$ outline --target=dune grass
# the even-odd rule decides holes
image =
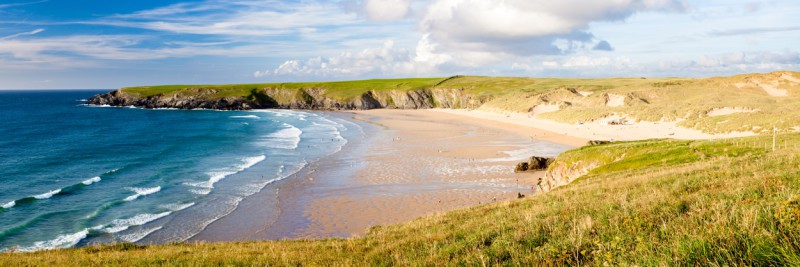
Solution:
[[[372,228],[364,237],[341,239],[185,244],[179,243],[154,246],[123,244],[16,254],[8,253],[0,254],[0,265],[79,266],[134,265],[257,265],[446,265],[605,266],[629,265],[652,266],[716,266],[747,265],[770,266],[800,265],[800,134],[779,135],[777,150],[772,151],[772,138],[766,136],[710,141],[647,140],[586,147],[564,152],[557,160],[566,162],[593,161],[600,163],[599,167],[572,183],[547,193],[516,200],[479,206],[426,217],[400,224]]]

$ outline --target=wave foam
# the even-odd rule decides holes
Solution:
[[[82,184],[87,185],[92,185],[90,184],[95,183],[101,181],[101,178],[98,176],[91,178],[81,182]]]
[[[287,149],[292,150],[297,148],[301,140],[300,136],[304,132],[297,127],[284,123],[284,128],[278,131],[265,136],[261,139],[261,143],[269,147],[281,149]]]
[[[71,247],[75,245],[82,240],[87,237],[89,233],[89,229],[85,229],[75,233],[57,236],[55,239],[44,241],[35,242],[32,246],[19,249],[15,251],[26,252],[30,252],[34,251],[54,249],[59,248],[66,248]]]
[[[142,239],[156,231],[162,229],[162,225],[154,228],[141,231],[133,233],[122,235],[119,236],[119,239],[125,242],[129,242],[131,243],[136,242]]]
[[[188,183],[183,183],[186,185],[203,188],[199,190],[190,190],[196,194],[205,195],[210,193],[209,189],[214,188],[214,184],[225,178],[230,175],[238,173],[245,170],[266,159],[266,155],[258,155],[260,156],[249,157],[242,159],[242,164],[229,169],[220,170],[220,171],[209,172],[208,175],[210,176],[208,181],[204,182]]]
[[[153,194],[160,191],[161,190],[161,186],[156,186],[158,187],[146,188],[142,188],[130,187],[125,189],[127,189],[136,193],[136,194],[130,196],[125,198],[124,201],[132,201],[142,196]]]
[[[61,189],[58,189],[50,191],[49,192],[33,196],[34,198],[39,199],[47,199],[51,197],[56,194],[60,193],[61,191]]]
[[[139,214],[129,218],[123,219],[116,219],[112,221],[111,225],[103,228],[100,230],[109,233],[115,233],[120,232],[126,230],[132,226],[139,226],[151,222],[169,215],[173,212],[169,211],[156,214]]]
[[[192,203],[180,204],[181,203],[167,204],[161,205],[158,207],[165,209],[172,210],[170,211],[176,212],[190,207],[196,204],[193,201]]]
[[[261,118],[255,115],[243,115],[241,116],[231,116],[228,118],[236,118],[253,119],[259,119]]]
[[[1,207],[5,209],[8,209],[15,206],[16,205],[16,201],[11,201],[7,203],[2,205],[3,206],[0,206]]]

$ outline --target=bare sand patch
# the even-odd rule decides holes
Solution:
[[[593,94],[593,92],[585,91],[578,91],[578,95],[579,93],[580,95],[585,97],[589,96]]]
[[[717,108],[713,109],[706,114],[711,117],[712,117],[729,115],[739,113],[751,113],[760,111],[757,109],[738,107],[724,107],[722,108]]]
[[[782,73],[780,76],[780,78],[788,81],[796,83],[800,83],[800,79],[796,78],[792,75],[787,73]]]
[[[749,87],[754,87],[762,89],[766,93],[771,96],[779,97],[783,97],[788,95],[788,91],[784,89],[779,89],[779,80],[774,80],[769,82],[765,82],[760,80],[754,79],[749,79],[744,83],[737,83],[734,85],[738,88]]]
[[[617,107],[624,106],[625,102],[625,95],[607,94],[606,101],[606,106],[611,107]]]
[[[558,104],[549,103],[547,104],[540,104],[535,106],[532,110],[532,114],[535,116],[545,113],[559,111],[560,109],[560,105]]]

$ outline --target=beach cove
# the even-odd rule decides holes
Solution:
[[[310,164],[289,179],[282,180],[241,202],[235,211],[211,224],[189,241],[217,241],[304,238],[346,237],[364,234],[370,227],[401,222],[435,213],[515,198],[521,193],[527,195],[544,172],[524,173],[513,173],[515,164],[533,155],[552,157],[565,150],[584,144],[586,140],[564,136],[534,128],[429,110],[380,110],[329,113],[341,118],[348,118],[362,125],[363,136],[349,142],[340,152]],[[265,209],[264,205],[277,205],[277,210]]]

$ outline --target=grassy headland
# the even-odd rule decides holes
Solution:
[[[513,201],[484,205],[427,217],[404,223],[373,228],[363,237],[340,239],[157,245],[145,246],[125,244],[14,254],[0,254],[0,265],[183,265],[490,265],[552,266],[557,265],[639,265],[653,266],[742,265],[800,265],[800,134],[779,135],[776,151],[772,151],[772,138],[767,136],[707,141],[646,140],[585,147],[562,153],[556,161],[570,164],[584,162],[596,163],[598,167],[574,182],[547,193]]]
[[[140,98],[168,95],[189,96],[213,99],[236,97],[243,99],[269,98],[278,103],[293,103],[323,105],[335,102],[351,103],[350,108],[365,107],[362,100],[366,95],[378,103],[366,107],[382,106],[400,108],[426,108],[430,107],[473,108],[504,112],[530,113],[539,105],[552,106],[546,113],[537,114],[538,117],[568,123],[588,122],[614,115],[624,116],[634,121],[680,121],[679,125],[712,133],[722,133],[735,131],[770,132],[774,126],[785,132],[800,130],[800,110],[795,107],[800,99],[800,72],[781,71],[764,74],[754,74],[696,79],[684,78],[614,78],[592,79],[530,78],[459,76],[444,78],[391,79],[335,82],[220,85],[178,85],[131,87],[120,89],[126,94]],[[304,107],[296,104],[292,107]]]

